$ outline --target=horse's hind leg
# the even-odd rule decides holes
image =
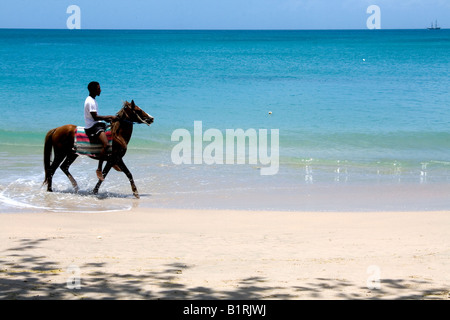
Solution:
[[[52,179],[55,172],[60,165],[63,160],[65,159],[66,155],[64,154],[55,154],[55,157],[49,169],[49,173],[47,183],[47,191],[52,192]]]
[[[65,160],[61,165],[60,167],[61,169],[66,175],[70,181],[72,185],[75,190],[75,192],[78,192],[79,188],[76,181],[70,173],[69,170],[70,165],[73,163],[78,156],[77,154],[73,153],[67,156]]]

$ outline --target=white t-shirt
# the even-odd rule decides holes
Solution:
[[[96,100],[90,96],[88,96],[85,101],[84,111],[85,121],[85,128],[91,128],[92,126],[98,122],[99,121],[95,121],[91,114],[91,112],[97,112],[98,114],[98,105]]]

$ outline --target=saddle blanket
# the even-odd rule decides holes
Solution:
[[[85,128],[78,126],[76,130],[75,136],[74,147],[76,153],[82,155],[87,155],[93,157],[95,157],[99,155],[102,149],[102,145],[100,141],[91,143],[91,141],[85,132]],[[108,127],[105,132],[108,140],[109,145],[107,149],[107,154],[110,154],[112,151],[112,138],[111,129],[112,128]]]

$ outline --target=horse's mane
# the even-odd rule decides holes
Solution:
[[[122,108],[118,111],[117,116],[121,117],[123,116],[125,112],[125,108],[129,106],[131,104],[127,101],[124,101],[122,105]]]
[[[121,125],[121,121],[113,121],[111,125],[111,130],[113,141],[114,141],[120,145],[123,149],[127,149],[127,143],[124,138],[120,135],[119,130],[119,129]],[[118,117],[123,117],[123,116],[125,112],[125,108],[131,104],[127,101],[125,101],[124,100],[122,109],[119,110],[117,114]]]

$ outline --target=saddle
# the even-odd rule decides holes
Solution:
[[[102,149],[102,145],[98,139],[91,140],[85,131],[85,128],[78,126],[75,133],[74,149],[75,153],[81,155],[85,155],[89,156],[93,158],[97,158],[100,153]],[[107,154],[111,154],[112,150],[112,137],[111,128],[107,127],[105,131],[108,141],[109,145],[107,149]]]

